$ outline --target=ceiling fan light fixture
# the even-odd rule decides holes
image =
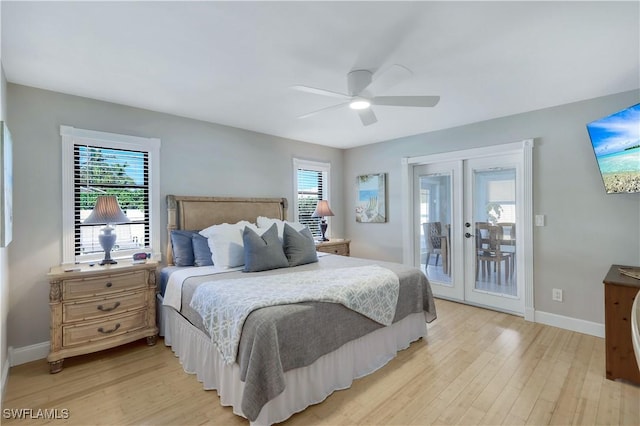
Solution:
[[[372,104],[368,101],[363,99],[357,99],[349,103],[350,108],[356,110],[361,110],[369,108]]]
[[[298,118],[306,118],[322,112],[342,108],[347,105],[356,112],[363,125],[367,126],[376,123],[377,119],[373,110],[373,106],[408,107],[434,107],[440,100],[440,96],[420,95],[386,96],[376,96],[378,89],[382,92],[412,75],[409,69],[401,65],[394,64],[377,73],[374,81],[372,70],[358,69],[350,71],[347,75],[347,92],[343,93],[302,85],[291,86],[294,90],[341,99],[342,103],[331,105],[303,115],[298,116]]]

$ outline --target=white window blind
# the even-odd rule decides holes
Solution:
[[[118,251],[134,249],[141,250],[149,247],[150,237],[149,193],[149,154],[145,152],[104,148],[97,146],[74,144],[74,251],[76,256],[94,253],[103,252],[98,238],[103,225],[84,225],[83,221],[88,217],[95,205],[98,195],[115,195],[123,211],[129,219],[129,223],[115,225],[117,240],[112,252],[116,257]]]
[[[295,220],[307,226],[314,237],[321,237],[320,222],[321,218],[311,217],[319,200],[327,200],[331,206],[329,198],[329,179],[330,163],[325,163],[294,159],[295,180]]]
[[[298,192],[297,196],[298,216],[298,221],[308,227],[314,237],[321,236],[320,225],[320,218],[312,217],[319,200],[323,200],[323,190],[322,173],[314,170],[297,169],[298,183]]]
[[[160,139],[148,138],[81,129],[63,125],[59,127],[62,140],[62,240],[63,244],[62,263],[97,261],[105,256],[98,240],[102,225],[83,225],[85,219],[92,211],[98,195],[115,195],[123,211],[131,221],[126,224],[116,224],[115,229],[117,240],[112,252],[112,258],[126,258],[137,252],[143,251],[151,254],[154,259],[160,260],[160,220],[159,163]]]

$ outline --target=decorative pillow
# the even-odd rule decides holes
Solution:
[[[244,250],[242,236],[244,228],[248,226],[254,228],[256,226],[247,221],[241,221],[234,224],[225,223],[218,225],[214,225],[201,231],[200,234],[208,239],[208,243],[212,256],[213,263],[216,267],[225,268],[230,268],[244,265]]]
[[[306,227],[299,231],[294,228],[287,223],[284,224],[283,245],[285,254],[291,267],[316,262],[318,261],[317,253],[314,240],[310,230]]]
[[[255,272],[286,267],[290,266],[283,250],[282,244],[279,239],[277,233],[277,227],[274,223],[270,228],[265,231],[261,235],[249,227],[245,227],[243,232],[244,254],[244,272]]]
[[[194,260],[194,266],[213,266],[212,254],[208,244],[208,239],[204,237],[198,233],[193,233],[191,237],[192,241]]]
[[[192,242],[192,235],[198,231],[180,230],[172,230],[170,235],[173,255],[173,261],[176,266],[194,266],[194,254]]]
[[[293,227],[297,232],[305,228],[305,225],[298,222],[292,222],[284,221],[279,219],[269,218],[263,216],[259,216],[256,221],[258,228],[270,228],[272,224],[276,223],[278,230],[278,235],[280,239],[283,239],[284,225],[286,223]]]

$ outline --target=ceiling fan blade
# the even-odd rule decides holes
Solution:
[[[346,100],[350,100],[351,96],[344,94],[327,90],[300,85],[291,86],[292,89],[304,92],[336,98]]]
[[[398,106],[415,107],[433,107],[439,102],[440,98],[439,96],[378,96],[371,99],[371,103],[374,105]]]
[[[298,116],[297,118],[301,119],[310,117],[317,114],[335,109],[337,109],[346,105],[348,105],[348,101],[347,103],[342,103],[330,106],[317,110]]]
[[[372,80],[372,75],[371,71],[367,70],[354,70],[349,72],[347,76],[347,82],[348,92],[353,96],[357,96],[371,84]]]
[[[377,122],[377,119],[373,111],[369,108],[366,108],[368,109],[357,110],[359,116],[363,124],[363,125],[367,126],[373,124]]]
[[[387,90],[405,80],[410,78],[413,74],[411,70],[401,65],[394,64],[382,70],[375,74],[372,82],[369,88],[372,93],[383,93]]]

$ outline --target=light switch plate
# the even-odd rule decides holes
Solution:
[[[535,225],[538,226],[545,226],[545,216],[543,215],[535,215]]]

